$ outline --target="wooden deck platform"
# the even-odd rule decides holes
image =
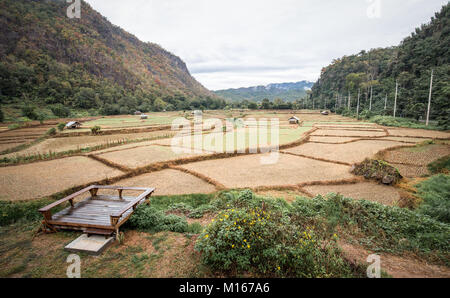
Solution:
[[[112,186],[97,186],[93,185],[45,207],[39,210],[44,216],[44,222],[47,227],[51,229],[64,229],[81,230],[90,234],[98,234],[105,235],[114,233],[118,233],[119,227],[127,221],[138,205],[149,199],[155,188],[149,188],[122,187]],[[52,215],[50,210],[66,202],[70,202],[71,206],[63,210]],[[128,191],[126,190],[143,191],[138,197],[122,196],[123,191]],[[97,194],[99,190],[118,190],[118,196],[104,195]],[[91,196],[78,203],[74,203],[74,198],[90,191]]]

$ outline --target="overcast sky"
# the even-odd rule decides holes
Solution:
[[[271,83],[294,82],[303,80],[316,81],[322,68],[341,56],[355,54],[364,49],[397,45],[417,27],[426,22],[449,1],[433,0],[125,0],[86,0],[94,8],[116,25],[135,35],[141,40],[156,43],[183,59],[194,77],[207,88],[213,90],[263,85]]]

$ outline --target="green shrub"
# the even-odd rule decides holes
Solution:
[[[450,249],[450,225],[437,221],[426,215],[421,214],[417,212],[397,207],[391,207],[376,203],[363,200],[358,201],[346,198],[336,194],[332,194],[325,198],[319,196],[313,199],[306,199],[298,198],[292,205],[293,209],[292,212],[298,220],[305,221],[314,221],[320,218],[324,219],[331,225],[340,225],[351,230],[356,226],[365,236],[357,235],[361,242],[373,249],[391,252],[397,252],[406,250],[410,251],[428,253],[434,251],[439,251],[447,254]]]
[[[59,131],[63,131],[65,128],[66,124],[64,123],[59,123],[57,127],[57,128]]]
[[[56,128],[50,128],[46,133],[46,135],[53,136],[57,134],[57,132]]]
[[[99,126],[95,126],[91,128],[91,130],[92,134],[96,135],[99,134],[100,130],[101,132],[101,127]]]
[[[188,229],[188,225],[185,217],[181,217],[176,215],[171,214],[167,215],[162,210],[158,210],[152,206],[146,206],[142,205],[137,208],[135,213],[130,217],[129,224],[130,226],[138,229],[150,231],[154,232],[167,231],[182,233],[186,232]]]
[[[22,114],[22,116],[26,117],[33,120],[36,120],[38,117],[37,113],[35,111],[35,107],[28,105],[26,105],[21,108]]]
[[[399,127],[415,128],[420,129],[440,130],[447,129],[444,127],[427,126],[424,124],[419,122],[414,119],[395,117],[378,115],[371,118],[370,117],[370,121],[384,126]]]
[[[224,211],[220,212],[215,219],[204,231],[199,237],[195,247],[201,254],[203,263],[214,270],[227,272],[235,275],[241,273],[252,272],[259,276],[298,277],[339,277],[352,276],[353,272],[349,266],[341,257],[335,237],[330,241],[325,241],[322,237],[310,228],[298,225],[291,221],[283,205],[278,204],[275,200],[257,198],[249,191],[244,191],[238,196],[234,193],[227,193],[222,196],[230,207]],[[259,203],[259,207],[253,206]]]
[[[423,214],[428,215],[433,218],[440,221],[450,224],[450,175],[438,175],[432,177],[425,181],[417,185],[418,192],[419,196],[423,199],[423,202],[420,206],[417,211]]]
[[[43,219],[42,215],[37,211],[41,208],[53,202],[52,200],[39,200],[27,202],[10,202],[0,201],[0,226],[5,226],[20,221],[37,221]]]
[[[61,118],[65,118],[69,117],[71,111],[70,110],[70,109],[61,104],[56,104],[50,107],[50,108],[53,114],[58,117]]]
[[[10,130],[12,130],[17,129],[21,127],[20,124],[15,123],[8,126],[9,131]]]

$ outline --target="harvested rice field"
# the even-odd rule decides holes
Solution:
[[[350,167],[342,165],[333,164],[305,158],[283,154],[279,154],[278,161],[274,164],[265,165],[261,163],[263,157],[267,159],[268,155],[252,155],[242,156],[226,159],[205,161],[188,164],[181,167],[201,174],[221,183],[228,188],[243,188],[250,187],[290,185],[319,181],[333,181],[351,178],[354,177],[349,173]]]
[[[397,128],[393,129],[389,128],[388,130],[390,135],[392,136],[411,137],[417,137],[428,138],[437,139],[435,138],[442,139],[450,139],[450,133],[446,132],[430,130],[417,129]]]
[[[200,154],[190,153],[177,153],[170,147],[155,145],[148,146],[144,146],[131,149],[122,150],[119,148],[109,150],[109,152],[97,154],[95,155],[110,162],[116,164],[129,168],[134,169],[161,162],[165,162],[185,158],[197,156]],[[206,155],[211,153],[206,153],[206,152],[199,155]],[[187,148],[176,148],[182,150]]]
[[[324,136],[353,137],[378,137],[387,136],[385,132],[383,131],[368,131],[346,130],[337,130],[324,129],[320,129],[311,134],[313,136]]]
[[[355,141],[361,139],[357,137],[327,137],[311,136],[310,138],[310,142],[316,142],[334,144],[340,144]]]
[[[440,158],[450,155],[450,146],[446,145],[431,144],[417,147],[408,148],[404,148],[396,150],[389,151],[384,154],[384,160],[391,163],[400,164],[414,165],[421,166],[425,166]]]
[[[0,195],[0,200],[18,200],[22,201],[45,197],[68,189],[72,187],[116,177],[123,174],[121,171],[111,168],[99,162],[86,157],[78,156],[55,160],[24,165],[5,167],[0,168],[0,187],[2,191]]]
[[[429,141],[433,140],[431,138],[429,139],[420,138],[406,137],[386,137],[384,138],[380,138],[380,140],[388,140],[404,142],[413,143],[420,143]]]
[[[426,176],[430,174],[426,166],[422,166],[406,165],[392,163],[392,167],[393,165],[400,173],[403,177],[410,178],[417,178]]]
[[[355,199],[362,199],[370,201],[377,202],[382,204],[391,206],[395,206],[400,199],[400,195],[396,188],[384,185],[366,182],[354,184],[332,185],[323,185],[307,186],[303,188],[313,196],[320,195],[324,196],[330,193],[334,193],[338,194]]]
[[[292,148],[283,151],[290,153],[309,157],[341,162],[351,164],[362,162],[365,158],[370,158],[380,151],[405,144],[403,143],[388,141],[381,141],[376,139],[374,140],[365,140],[344,144],[324,144],[308,143]]]
[[[22,151],[1,156],[0,157],[9,157],[40,154],[45,154],[51,152],[63,152],[71,150],[75,150],[97,146],[117,143],[121,142],[136,141],[147,139],[168,137],[168,138],[174,135],[174,133],[170,131],[157,131],[153,132],[130,134],[105,135],[95,136],[82,136],[74,137],[54,138],[48,139]]]
[[[169,195],[196,194],[199,193],[212,193],[216,191],[216,189],[213,185],[206,182],[201,179],[189,174],[177,170],[169,169],[145,174],[117,182],[116,185],[132,187],[139,187],[143,185],[147,185],[156,188],[154,196]],[[172,182],[176,180],[176,184]]]
[[[287,204],[306,204],[316,196],[337,193],[349,198],[374,202],[387,206],[374,205],[374,209],[395,207],[413,208],[417,198],[415,185],[430,178],[416,178],[430,175],[427,168],[429,162],[450,154],[450,141],[434,140],[432,144],[424,141],[440,138],[448,133],[422,130],[387,128],[400,136],[388,135],[381,126],[334,115],[324,116],[312,111],[305,113],[285,111],[206,111],[203,119],[212,118],[280,118],[278,140],[285,149],[275,154],[236,154],[211,156],[214,152],[206,150],[196,154],[193,150],[194,139],[190,134],[191,145],[179,143],[178,132],[166,130],[165,126],[177,113],[157,113],[150,122],[140,121],[139,117],[129,116],[105,117],[90,121],[88,125],[100,125],[109,135],[80,135],[89,128],[64,132],[67,136],[46,139],[20,151],[3,156],[0,172],[1,201],[12,201],[19,206],[32,206],[27,201],[33,201],[33,206],[41,203],[40,198],[52,196],[62,198],[61,192],[107,181],[112,185],[128,187],[151,187],[156,189],[150,200],[152,207],[142,220],[147,221],[146,216],[159,220],[167,220],[167,224],[160,225],[164,232],[153,232],[151,226],[140,231],[134,225],[126,225],[121,228],[124,238],[110,247],[99,257],[83,256],[83,277],[116,277],[120,276],[149,277],[209,277],[214,276],[201,265],[200,254],[194,249],[199,233],[209,225],[218,213],[216,201],[219,196],[239,196],[241,189],[251,189],[255,195],[271,199],[285,200]],[[0,271],[0,276],[64,277],[65,272],[59,264],[67,255],[63,247],[80,234],[73,233],[42,234],[32,238],[40,223],[25,222],[27,233],[19,232],[16,237],[17,224],[0,228],[0,246],[11,248],[10,242],[16,245],[10,252],[4,249],[0,253],[5,269]],[[367,158],[384,157],[406,177],[397,185],[385,185],[353,175],[351,171],[353,165]],[[223,126],[216,132],[204,130],[201,145],[213,142],[212,138],[217,134],[226,149],[227,141],[234,139],[233,151],[251,147],[249,131],[259,125],[255,122],[243,126],[236,120],[234,130],[221,135]],[[0,149],[32,141],[39,136],[35,129],[8,131],[0,143]],[[369,245],[378,236],[372,236],[369,241],[355,225],[339,226],[336,230],[339,240]],[[49,153],[64,152],[59,159],[42,161],[31,155]],[[265,147],[272,143],[272,133],[269,129],[267,138],[256,135],[256,142]],[[290,125],[287,120],[293,115],[300,117],[300,125]],[[179,233],[169,233],[169,221],[175,221]],[[164,126],[163,130],[143,133],[152,125]],[[117,195],[117,190],[101,190],[98,195]],[[96,146],[103,146],[80,153],[67,151]],[[125,190],[124,196],[136,196],[142,192]],[[403,260],[404,256],[394,256],[400,260],[391,264],[390,270]],[[77,197],[75,203],[87,198],[90,194],[86,193]],[[448,276],[448,271],[435,273],[437,277]],[[238,133],[242,133],[245,141],[237,142]],[[409,267],[418,266],[411,256]],[[43,159],[55,158],[57,155],[43,155]],[[132,141],[124,144],[113,143],[123,140]],[[344,244],[347,253],[355,253]],[[23,265],[30,255],[33,261]],[[354,209],[364,215],[365,209]],[[27,247],[20,247],[26,238]],[[36,247],[30,250],[29,243]]]

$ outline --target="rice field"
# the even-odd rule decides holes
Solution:
[[[123,174],[121,171],[109,167],[99,162],[86,157],[77,156],[79,157],[71,157],[57,160],[0,168],[0,187],[2,191],[0,195],[0,200],[23,201],[48,196],[76,186],[82,185],[93,182],[116,177]]]

